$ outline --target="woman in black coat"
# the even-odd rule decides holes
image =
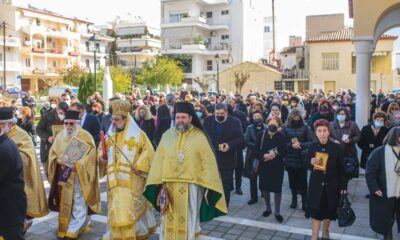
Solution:
[[[277,130],[282,124],[279,117],[272,117],[267,119],[268,129],[260,132],[257,138],[256,146],[261,146],[261,148],[255,148],[259,161],[260,161],[259,168],[259,187],[263,194],[265,199],[266,209],[263,214],[264,217],[268,217],[271,213],[270,192],[274,192],[275,208],[275,217],[278,222],[283,222],[283,218],[280,214],[280,207],[282,195],[282,188],[284,173],[284,167],[283,160],[286,154],[286,147],[285,136]]]
[[[135,121],[139,126],[146,134],[151,143],[152,143],[153,147],[155,146],[154,139],[155,125],[154,120],[151,113],[149,109],[146,105],[142,105],[138,107],[134,113],[134,117]]]
[[[317,240],[319,235],[320,224],[323,220],[323,225],[322,238],[329,239],[329,231],[330,221],[337,219],[337,208],[341,192],[345,192],[347,188],[346,184],[343,151],[340,145],[329,139],[329,122],[323,119],[321,119],[315,122],[314,127],[318,141],[309,147],[309,154],[311,158],[311,164],[310,168],[312,169],[309,181],[309,186],[307,203],[306,216],[307,218],[312,217],[312,240]]]
[[[34,122],[31,117],[32,116],[31,109],[28,107],[22,107],[21,110],[21,118],[18,119],[17,125],[28,133],[32,140],[35,146],[36,146],[35,136],[36,134],[36,128]]]
[[[244,177],[249,178],[250,182],[250,193],[251,199],[247,202],[250,206],[258,201],[257,186],[258,174],[253,169],[253,161],[259,157],[255,154],[255,150],[261,146],[257,145],[256,144],[258,134],[266,129],[267,129],[267,125],[263,123],[263,116],[261,111],[255,111],[252,113],[253,119],[253,124],[247,127],[245,137],[245,143],[247,147],[245,158]]]
[[[384,239],[392,239],[392,226],[394,222],[394,219],[397,219],[397,224],[399,229],[400,209],[400,167],[399,163],[400,147],[399,141],[400,137],[400,127],[395,127],[390,130],[384,141],[385,145],[378,148],[371,153],[371,155],[366,164],[366,172],[365,176],[370,195],[370,212],[370,225],[373,230],[378,233],[384,235]]]
[[[304,122],[301,112],[297,110],[293,110],[289,115],[287,124],[283,125],[282,131],[286,137],[286,142],[287,154],[285,158],[285,168],[288,173],[289,184],[292,194],[292,200],[290,208],[297,208],[297,197],[298,193],[301,193],[302,199],[302,209],[306,210],[307,188],[307,171],[308,165],[305,161],[306,155],[305,157],[306,150],[310,144],[316,140],[315,136],[309,127]]]
[[[387,115],[383,112],[376,112],[373,116],[373,122],[363,127],[361,131],[361,138],[358,145],[362,151],[361,156],[361,160],[360,167],[365,169],[367,161],[372,151],[383,145],[383,141],[389,131],[389,129],[384,125],[387,120]]]

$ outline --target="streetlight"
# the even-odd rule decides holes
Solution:
[[[221,56],[218,52],[214,57],[216,61],[217,67],[217,94],[219,94],[219,60],[221,57]]]
[[[97,61],[96,54],[97,50],[96,46],[96,42],[99,42],[99,40],[96,36],[96,35],[95,31],[92,36],[89,39],[89,41],[94,43],[93,51],[94,53],[94,80],[95,92],[97,92],[97,84],[96,71]]]

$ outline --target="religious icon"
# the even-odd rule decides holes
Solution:
[[[325,172],[326,171],[326,167],[329,155],[326,153],[316,152],[315,158],[317,159],[317,163],[315,164],[314,165],[314,170],[323,171]]]

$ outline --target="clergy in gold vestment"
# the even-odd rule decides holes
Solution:
[[[134,121],[129,113],[131,109],[131,105],[128,101],[122,100],[113,100],[112,105],[113,112],[112,119],[112,125],[106,141],[106,149],[107,159],[103,159],[103,153],[99,149],[99,158],[101,165],[101,174],[107,176],[107,188],[108,222],[109,228],[102,239],[123,240],[146,239],[150,232],[154,231],[156,227],[155,219],[150,208],[151,204],[144,198],[143,193],[147,175],[154,152],[153,146],[145,134]]]
[[[96,156],[96,147],[93,138],[90,133],[80,128],[79,112],[73,111],[66,111],[64,123],[64,131],[57,134],[49,153],[49,179],[51,183],[51,187],[49,199],[49,206],[51,210],[59,212],[59,216],[58,237],[66,239],[76,239],[84,232],[89,229],[90,221],[90,214],[99,213],[101,209],[100,204],[100,192],[98,174],[98,164]],[[85,153],[80,159],[74,162],[68,167],[61,156],[73,137],[75,137],[86,144]],[[70,175],[66,174],[68,169],[71,170]]]
[[[27,197],[27,219],[26,223],[31,226],[31,219],[34,218],[42,217],[48,214],[49,210],[47,204],[45,190],[38,160],[37,159],[34,145],[31,138],[27,132],[19,127],[13,121],[13,126],[7,134],[16,144],[21,155],[23,162],[23,168],[25,185],[24,189]]]
[[[193,104],[181,102],[175,104],[175,128],[172,128],[165,132],[157,149],[148,177],[144,194],[149,201],[152,202],[156,209],[163,212],[160,235],[161,240],[193,240],[201,233],[200,222],[210,221],[215,217],[223,215],[227,213],[226,203],[221,180],[218,170],[215,156],[199,120],[195,114]]]

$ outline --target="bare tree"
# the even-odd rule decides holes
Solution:
[[[203,77],[199,78],[201,77],[195,77],[197,78],[193,78],[193,82],[194,80],[202,89],[204,93],[207,93],[209,86],[208,82]]]
[[[241,94],[242,89],[243,87],[246,83],[250,77],[250,74],[245,72],[234,71],[234,80],[235,84],[236,92]]]

